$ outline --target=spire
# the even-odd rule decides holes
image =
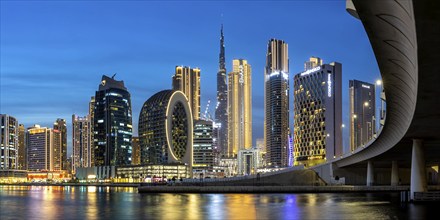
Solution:
[[[219,68],[220,70],[225,69],[225,50],[224,39],[223,28],[223,24],[221,24],[221,29],[220,46],[219,63]]]

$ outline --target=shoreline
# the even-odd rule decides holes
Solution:
[[[138,183],[0,183],[0,186],[87,186],[106,187],[138,187],[141,185]]]

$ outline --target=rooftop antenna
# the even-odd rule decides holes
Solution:
[[[114,78],[116,75],[116,74],[115,72],[111,78],[114,79]]]

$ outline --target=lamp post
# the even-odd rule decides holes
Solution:
[[[362,113],[362,119],[361,134],[361,141],[363,146],[365,143],[365,141],[363,139],[363,127],[365,123],[365,113],[363,112],[365,112],[364,108],[369,106],[369,102],[364,102],[364,104],[362,110],[363,110]],[[366,135],[368,138],[368,131],[367,129],[367,135]]]
[[[375,84],[379,89],[378,90],[378,94],[377,96],[380,104],[378,108],[380,110],[376,113],[375,111],[376,120],[377,122],[375,124],[376,131],[378,131],[380,128],[381,122],[381,111],[383,111],[382,101],[381,97],[382,91],[382,84],[383,84],[382,80],[378,79]],[[378,103],[376,100],[376,104]],[[375,110],[376,112],[376,109]],[[377,117],[378,116],[380,117]]]

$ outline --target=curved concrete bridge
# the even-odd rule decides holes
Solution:
[[[387,102],[387,108],[385,124],[377,137],[365,146],[359,148],[350,155],[345,155],[329,163],[312,168],[324,179],[328,180],[336,176],[345,178],[347,184],[358,184],[362,182],[368,185],[410,183],[411,192],[423,192],[427,190],[427,168],[440,165],[440,34],[440,1],[432,0],[347,0],[347,11],[355,17],[360,19],[370,40],[381,74]],[[438,171],[429,170],[438,177]]]

